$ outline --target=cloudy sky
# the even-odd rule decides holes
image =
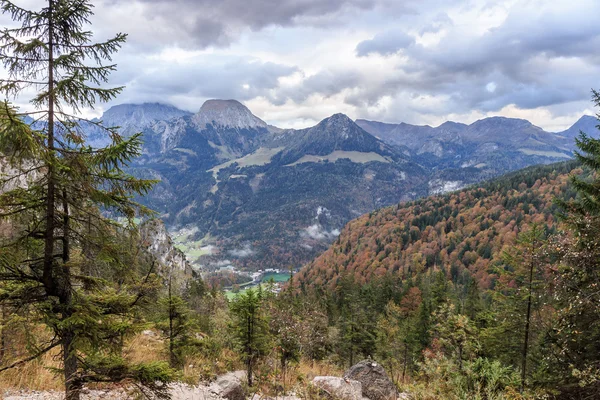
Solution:
[[[283,127],[306,127],[338,111],[355,118],[437,125],[447,120],[469,123],[486,116],[501,115],[528,119],[547,130],[560,130],[569,126],[582,115],[595,113],[590,100],[590,88],[600,88],[600,0],[190,0],[97,0],[93,29],[99,40],[118,32],[129,33],[128,43],[116,58],[120,68],[111,81],[128,87],[115,103],[159,101],[195,112],[209,98],[233,98],[241,101],[266,122]],[[29,5],[40,0],[14,0],[18,4]]]

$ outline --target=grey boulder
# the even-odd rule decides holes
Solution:
[[[219,376],[210,386],[210,391],[219,396],[228,400],[246,400],[246,393],[242,381],[246,375],[241,371],[236,371]]]
[[[312,384],[324,392],[329,398],[343,400],[362,400],[362,390],[361,383],[354,380],[330,376],[318,376],[313,379]]]
[[[345,374],[344,378],[355,380],[361,383],[362,387],[362,395],[370,400],[398,400],[398,392],[394,384],[380,364],[372,360],[364,360],[352,366]]]

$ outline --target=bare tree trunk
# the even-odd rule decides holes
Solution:
[[[172,288],[171,277],[169,277],[168,291],[169,301],[169,307],[168,311],[169,315],[169,343],[170,365],[172,368],[176,368],[178,363],[176,357],[175,353],[174,338],[174,315],[172,295]]]
[[[251,387],[253,386],[252,366],[252,360],[249,358],[247,361],[246,365],[247,369],[247,376],[248,386]]]
[[[6,333],[7,328],[6,325],[6,321],[8,317],[8,312],[7,314],[6,306],[2,306],[2,325],[0,335],[0,365],[2,365],[4,361],[6,354],[6,345],[7,347],[6,338]]]
[[[65,400],[79,400],[80,398],[81,385],[77,380],[78,362],[74,344],[75,334],[71,331],[63,331],[62,345],[65,381]]]
[[[283,384],[283,395],[287,394],[286,393],[286,361],[284,357],[281,361],[282,376]]]
[[[49,40],[48,49],[49,53],[48,70],[49,111],[48,112],[48,134],[47,145],[49,154],[48,171],[48,183],[45,214],[46,220],[44,251],[43,280],[46,291],[50,295],[55,295],[56,289],[53,275],[55,238],[55,179],[54,162],[55,158],[54,129],[54,62],[53,53],[54,43],[53,9],[53,0],[49,0]]]
[[[408,359],[408,345],[409,344],[405,343],[404,354],[404,359],[402,375],[402,383],[404,383],[406,374]]]
[[[531,312],[532,300],[533,276],[535,266],[533,255],[529,267],[529,279],[528,286],[527,305],[526,318],[524,340],[522,352],[522,362],[521,381],[521,385],[520,389],[522,393],[525,388],[526,374],[527,360],[530,325]],[[532,248],[532,252],[536,250]],[[535,240],[534,243],[535,246]]]
[[[253,386],[253,378],[252,374],[253,364],[254,350],[252,345],[252,341],[254,337],[254,318],[255,316],[253,311],[252,314],[248,316],[247,320],[248,328],[248,336],[247,340],[248,346],[246,350],[247,354],[246,353],[247,359],[247,374],[248,386],[251,387]]]
[[[63,215],[62,224],[63,244],[61,278],[58,285],[61,294],[60,298],[61,304],[64,308],[63,319],[70,318],[73,314],[73,303],[70,264],[70,243],[69,239],[70,221],[67,190],[63,188],[62,193],[62,209]],[[78,366],[78,362],[75,344],[76,333],[70,328],[65,328],[62,332],[62,343],[65,383],[65,400],[80,400],[81,385],[77,378]]]

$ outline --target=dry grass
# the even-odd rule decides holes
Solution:
[[[52,390],[60,390],[64,387],[63,380],[50,368],[57,368],[61,365],[57,360],[59,351],[57,349],[55,352],[44,355],[40,360],[31,362],[19,367],[0,373],[0,391],[4,392],[9,389]]]
[[[313,378],[317,376],[342,376],[344,372],[339,366],[327,361],[314,362],[306,361],[302,361],[298,366],[296,370],[298,375],[311,382]]]
[[[281,394],[283,389],[290,390],[303,391],[315,376],[326,375],[342,376],[343,370],[329,361],[315,362],[303,361],[288,368],[284,382],[276,361],[270,358],[257,367],[256,376],[262,375],[264,379],[260,386],[263,393],[270,394]],[[19,390],[24,389],[40,391],[56,390],[61,391],[64,386],[62,377],[52,370],[61,367],[59,349],[55,349],[40,359],[10,370],[0,373],[0,393],[10,390]],[[228,349],[223,349],[218,355],[210,357],[200,354],[187,359],[183,369],[182,377],[184,382],[195,385],[213,380],[216,376],[231,371],[245,369],[240,361],[237,353]],[[144,331],[127,342],[123,350],[125,358],[133,363],[144,363],[156,361],[167,361],[168,357],[164,339],[155,331]],[[19,349],[25,348],[21,340],[11,340],[11,347]],[[23,357],[22,350],[19,354],[12,354],[8,363]],[[92,388],[101,388],[94,384]]]
[[[64,379],[54,371],[61,367],[60,356],[60,351],[57,347],[39,359],[15,368],[0,372],[0,393],[9,390],[19,390],[23,389],[44,391],[49,390],[64,390]],[[136,363],[167,360],[163,341],[157,335],[139,334],[127,343],[124,350],[124,354],[127,359]],[[19,333],[15,331],[15,337],[11,341],[11,346],[14,352],[6,362],[6,365],[23,358],[25,345],[19,337]],[[43,335],[41,328],[39,335]]]
[[[60,367],[60,350],[56,348],[43,355],[40,359],[0,372],[0,390],[12,389],[31,389],[35,390],[56,389],[63,387],[63,382],[57,375],[54,369]],[[1,327],[4,338],[4,358],[0,366],[5,366],[26,358],[29,354],[26,350],[28,342],[32,338],[37,338],[40,343],[51,338],[51,333],[42,326],[31,327],[24,318],[12,318],[5,321],[5,325]]]
[[[168,360],[165,344],[164,340],[160,336],[158,332],[152,330],[148,330],[133,337],[125,346],[123,350],[124,356],[126,359],[134,363],[144,363],[158,361],[164,361]]]

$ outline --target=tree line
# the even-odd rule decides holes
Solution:
[[[184,287],[174,286],[171,274],[158,274],[157,260],[140,246],[137,218],[149,218],[153,213],[133,200],[149,191],[156,182],[127,175],[126,165],[141,153],[141,135],[122,137],[117,128],[81,118],[81,110],[115,98],[123,88],[106,88],[108,77],[116,68],[111,57],[127,39],[124,33],[96,44],[86,27],[92,14],[92,4],[85,0],[48,0],[44,8],[35,12],[2,0],[1,9],[21,25],[0,32],[0,59],[9,76],[0,81],[0,91],[11,99],[33,89],[32,110],[21,111],[7,100],[0,104],[0,151],[3,171],[0,190],[0,305],[2,312],[0,374],[58,351],[67,400],[78,400],[85,384],[117,382],[131,385],[146,393],[168,398],[168,383],[183,377],[191,359],[204,364],[203,377],[209,378],[219,371],[244,365],[250,386],[268,385],[276,395],[306,381],[301,368],[344,368],[367,356],[380,360],[400,388],[407,388],[425,398],[522,398],[550,395],[589,399],[600,394],[600,299],[599,280],[600,180],[600,141],[583,134],[577,140],[577,163],[526,170],[472,189],[381,210],[351,222],[334,245],[276,295],[271,285],[244,292],[229,303],[216,288],[208,288],[201,279],[190,280]],[[124,348],[147,327],[159,332],[165,347],[160,361],[132,362]],[[111,141],[104,149],[86,145],[85,126],[102,128]],[[23,328],[26,346],[11,346],[11,332]],[[593,103],[600,107],[600,93],[593,91]]]

